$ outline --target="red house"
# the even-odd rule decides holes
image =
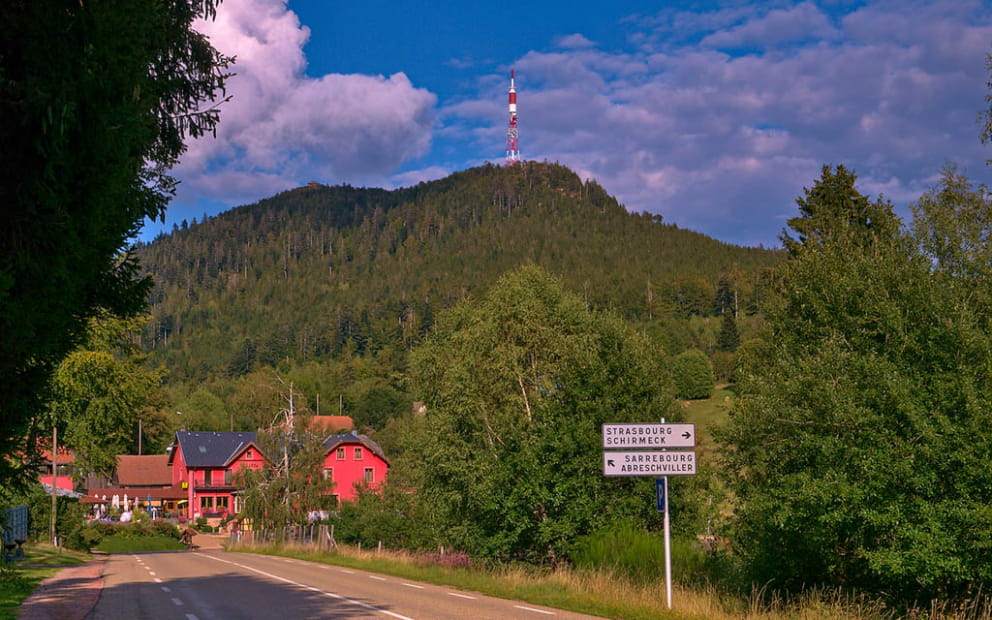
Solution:
[[[73,472],[75,459],[72,451],[63,446],[59,446],[55,461],[55,469],[53,473],[53,467],[51,449],[47,448],[41,451],[42,462],[39,482],[50,487],[53,483],[59,490],[74,491]]]
[[[266,465],[265,457],[256,446],[256,432],[198,432],[178,431],[169,452],[169,463],[172,468],[172,480],[186,490],[186,503],[179,512],[189,519],[201,517],[217,518],[242,511],[233,480],[233,474],[243,468],[260,469]]]
[[[322,442],[326,450],[324,461],[324,476],[334,481],[335,485],[333,495],[338,502],[354,500],[357,496],[357,488],[363,486],[375,488],[387,479],[389,465],[380,446],[366,436],[352,432],[330,436]]]

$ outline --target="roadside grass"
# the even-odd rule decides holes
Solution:
[[[172,537],[164,536],[106,536],[95,546],[96,550],[108,553],[120,553],[182,550],[187,549],[180,541]]]
[[[684,586],[676,583],[673,588],[673,610],[666,607],[664,582],[639,583],[604,570],[591,571],[566,568],[551,570],[520,566],[504,566],[495,568],[439,566],[424,558],[406,552],[361,550],[341,545],[334,551],[316,551],[309,547],[290,544],[253,546],[243,544],[229,547],[229,551],[274,555],[380,573],[402,578],[448,586],[501,598],[517,600],[602,617],[629,620],[675,619],[752,620],[862,620],[866,619],[893,620],[900,616],[878,601],[827,590],[810,590],[795,600],[786,600],[758,589],[749,596],[740,596],[722,591],[712,586]],[[936,614],[919,612],[905,617],[963,619],[977,616],[954,614],[943,608]]]
[[[24,559],[8,563],[0,563],[0,620],[12,620],[17,617],[19,607],[24,601],[44,579],[54,574],[67,565],[74,565],[83,563],[89,559],[89,554],[64,549],[60,551],[49,544],[37,543],[24,546],[25,554]]]

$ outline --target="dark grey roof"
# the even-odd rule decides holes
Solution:
[[[362,444],[382,459],[388,462],[381,447],[375,442],[366,436],[359,434],[353,430],[348,433],[332,435],[326,438],[323,443],[324,448],[328,452],[336,448],[339,444],[348,443],[357,443]]]
[[[177,431],[176,439],[181,449],[183,457],[187,467],[220,467],[225,465],[246,447],[256,442],[256,432],[199,432]]]

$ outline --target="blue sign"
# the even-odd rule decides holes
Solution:
[[[662,478],[658,478],[656,482],[657,510],[663,513],[665,509],[666,479]]]

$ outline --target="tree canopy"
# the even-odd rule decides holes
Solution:
[[[11,0],[0,7],[0,168],[0,348],[0,456],[26,448],[17,439],[24,436],[30,419],[43,410],[43,394],[54,367],[83,339],[88,318],[103,308],[123,317],[143,309],[151,281],[138,275],[138,265],[126,247],[146,218],[161,218],[176,182],[167,174],[184,150],[184,139],[213,132],[219,118],[214,99],[223,89],[228,61],[191,27],[194,19],[213,16],[216,0],[165,0],[143,3]],[[13,461],[0,458],[3,467]]]
[[[143,445],[147,450],[165,446],[169,438],[167,421],[161,407],[163,370],[146,368],[146,358],[129,339],[140,329],[141,319],[126,320],[104,315],[91,321],[86,342],[67,356],[56,369],[52,382],[50,409],[53,420],[63,432],[63,442],[72,449],[76,457],[77,475],[100,473],[109,477],[113,474],[118,454],[137,454],[139,419],[143,428]]]
[[[916,205],[915,236],[902,229],[887,202],[869,200],[855,190],[853,173],[825,168],[822,178],[799,201],[802,215],[789,223],[801,238],[786,237],[791,257],[777,270],[775,292],[767,308],[767,335],[740,352],[737,410],[722,436],[726,469],[737,501],[734,542],[756,580],[793,588],[820,584],[861,588],[905,602],[963,595],[992,583],[992,473],[985,462],[992,448],[992,344],[988,295],[974,290],[992,287],[989,269],[962,268],[970,257],[986,255],[989,240],[976,233],[989,219],[990,202],[984,188],[975,189],[953,171],[946,171],[940,184]]]
[[[482,299],[465,301],[441,316],[435,332],[413,353],[412,374],[427,411],[424,437],[412,456],[419,465],[418,497],[427,505],[425,512],[435,515],[449,545],[488,557],[554,561],[567,554],[578,535],[593,531],[617,519],[652,512],[651,486],[632,479],[605,479],[602,475],[601,425],[606,422],[637,422],[676,418],[670,378],[661,357],[617,318],[587,310],[581,299],[564,291],[560,283],[540,267],[528,266],[505,275]]]

